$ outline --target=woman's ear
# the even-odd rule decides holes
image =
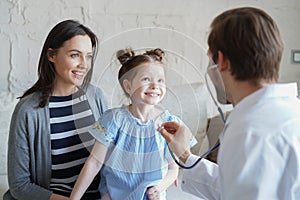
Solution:
[[[131,85],[129,81],[130,80],[124,79],[123,82],[123,87],[127,94],[130,95],[131,93]]]
[[[48,48],[47,53],[47,57],[50,62],[54,62],[55,52],[52,48]]]
[[[222,71],[230,69],[230,63],[226,56],[222,53],[224,52],[218,51],[218,67],[220,71]]]

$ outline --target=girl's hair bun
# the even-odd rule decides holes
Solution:
[[[162,62],[162,60],[164,55],[164,51],[159,48],[157,48],[155,49],[146,51],[144,54],[145,55],[147,55],[151,57],[157,61]]]
[[[125,48],[127,49],[122,49],[117,51],[116,56],[119,61],[122,65],[133,57],[135,56],[135,55],[134,51],[130,48]]]

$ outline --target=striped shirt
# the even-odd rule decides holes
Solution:
[[[86,160],[95,141],[93,137],[88,133],[88,129],[95,121],[94,117],[85,95],[80,96],[80,92],[75,93],[75,94],[67,96],[52,96],[49,101],[51,136],[50,134],[51,141],[52,171],[50,188],[54,193],[69,196],[81,170]],[[100,194],[98,188],[100,180],[100,176],[96,176],[88,189],[82,199],[100,199]]]

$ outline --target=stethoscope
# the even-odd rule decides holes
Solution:
[[[183,164],[178,161],[174,154],[168,146],[170,153],[173,159],[178,166],[184,169],[190,169],[194,167],[204,158],[214,151],[219,148],[220,144],[219,140],[216,144],[207,151],[200,156],[192,165],[188,166],[183,165]],[[208,75],[208,71],[215,69],[219,66],[217,65],[213,65],[208,68],[205,74],[205,80],[209,93],[213,100],[214,104],[215,104],[220,115],[220,117],[223,123],[225,124],[226,120],[225,118],[222,110],[218,104],[216,100],[213,96],[211,91],[208,85],[208,78],[207,80]]]

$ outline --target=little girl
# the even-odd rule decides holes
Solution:
[[[118,76],[119,82],[126,95],[131,99],[131,104],[108,110],[99,119],[89,131],[95,137],[97,141],[78,178],[71,195],[71,199],[80,199],[94,177],[101,167],[102,173],[100,191],[103,199],[111,199],[115,200],[124,199],[140,200],[147,199],[166,199],[166,189],[177,179],[178,171],[178,167],[173,161],[164,138],[157,131],[158,125],[164,122],[171,121],[175,121],[182,123],[180,119],[161,109],[157,106],[162,100],[166,92],[165,79],[165,72],[162,60],[164,53],[161,49],[156,49],[147,51],[143,54],[137,55],[130,49],[117,51],[117,57],[122,65]]]

